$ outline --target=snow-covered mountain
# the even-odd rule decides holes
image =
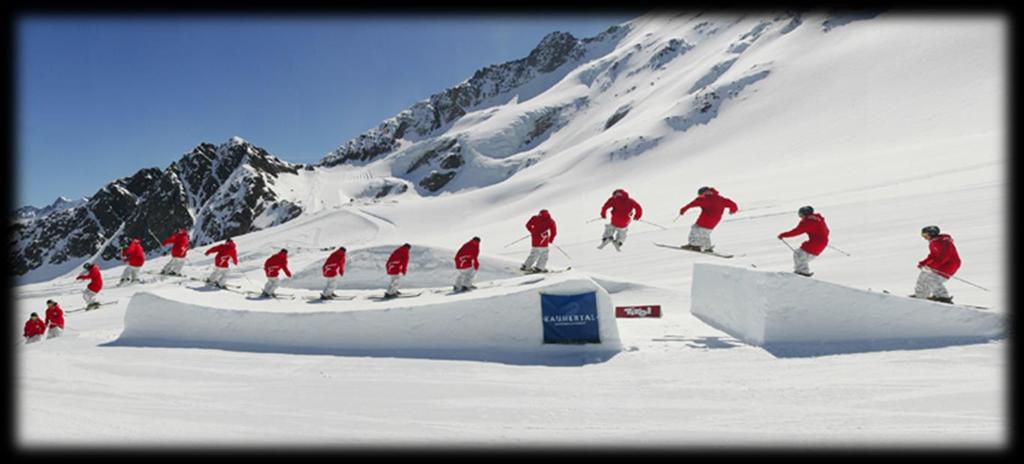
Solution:
[[[298,205],[282,198],[275,185],[279,175],[295,175],[302,167],[283,161],[237,136],[218,146],[203,142],[164,169],[152,168],[144,169],[129,177],[118,179],[104,186],[86,201],[12,222],[10,236],[9,261],[15,274],[27,276],[30,280],[47,279],[76,268],[84,261],[95,258],[101,262],[114,261],[127,238],[139,238],[147,253],[160,248],[160,242],[180,227],[187,229],[196,245],[273,226],[298,216],[302,210]]]
[[[10,219],[13,221],[32,219],[43,217],[56,212],[79,206],[85,203],[89,198],[87,197],[79,199],[71,199],[60,195],[54,202],[47,206],[40,208],[32,206],[25,206],[14,210]]]

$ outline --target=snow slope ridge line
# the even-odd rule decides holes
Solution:
[[[126,307],[123,331],[119,338],[102,346],[182,347],[299,354],[327,354],[352,356],[399,357],[497,362],[511,364],[573,366],[608,360],[622,349],[611,300],[607,292],[590,278],[568,274],[548,277],[530,285],[479,290],[456,298],[435,295],[385,302],[337,301],[327,310],[311,310],[305,302],[251,301],[235,294],[210,295],[197,304],[194,295],[188,289],[168,288],[136,293]],[[539,293],[568,295],[590,292],[596,293],[600,343],[572,345],[545,344]]]
[[[1006,322],[1002,314],[959,306],[866,291],[783,272],[767,272],[714,264],[696,263],[693,270],[691,313],[706,323],[749,344],[761,347],[778,357],[798,357],[902,349],[917,349],[986,342],[1005,338]]]

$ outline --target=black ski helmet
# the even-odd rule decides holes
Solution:
[[[411,245],[408,243],[406,243],[401,246],[408,249],[411,248]]]
[[[804,206],[800,208],[799,207],[798,214],[801,216],[806,216],[814,213],[814,211],[813,207],[809,206]]]
[[[56,301],[52,300],[53,299],[48,299],[46,302],[46,303],[49,307],[50,304],[56,304]]]
[[[479,238],[481,237],[475,236],[471,239],[474,241],[480,242],[478,241],[482,240]]]
[[[87,262],[83,264],[83,267],[86,269],[91,269],[93,265],[94,264],[90,263]]]
[[[288,253],[287,249],[282,249],[281,248],[280,253],[287,255]]]
[[[921,233],[929,236],[930,237],[934,237],[939,235],[940,231],[939,227],[934,225],[930,225],[921,229]]]
[[[338,249],[342,251],[347,251],[346,247],[342,246],[338,246]]]
[[[38,314],[35,312],[34,312],[30,314],[30,318],[38,318]]]
[[[710,189],[710,187],[708,186],[703,186],[698,189],[697,193],[700,195],[704,194],[706,191]]]

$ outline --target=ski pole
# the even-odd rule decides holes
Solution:
[[[847,256],[851,256],[850,254],[829,244],[828,247],[840,252]]]
[[[596,218],[586,221],[587,224],[597,221],[605,219],[603,218],[597,217],[599,218]]]
[[[985,291],[990,291],[990,290],[980,286],[972,283],[961,278],[954,276],[952,276],[953,278]]]
[[[557,249],[570,260],[572,260],[572,259],[562,248],[557,245],[551,244]]]
[[[668,230],[666,227],[640,219],[636,219],[637,221],[655,226],[664,230]]]
[[[506,248],[527,238],[531,237],[531,234],[528,234],[504,246],[503,248]]]
[[[781,237],[779,240],[788,247],[791,251],[796,252],[796,250],[783,239]]]
[[[672,222],[674,223],[683,215],[677,215],[673,220]]]

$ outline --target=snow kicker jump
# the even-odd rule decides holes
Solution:
[[[899,349],[915,349],[984,342],[1005,337],[1005,318],[1000,314],[962,306],[871,292],[807,278],[786,272],[768,272],[704,263],[695,263],[692,285],[691,313],[706,323],[749,344],[762,347],[778,357],[795,357]]]

